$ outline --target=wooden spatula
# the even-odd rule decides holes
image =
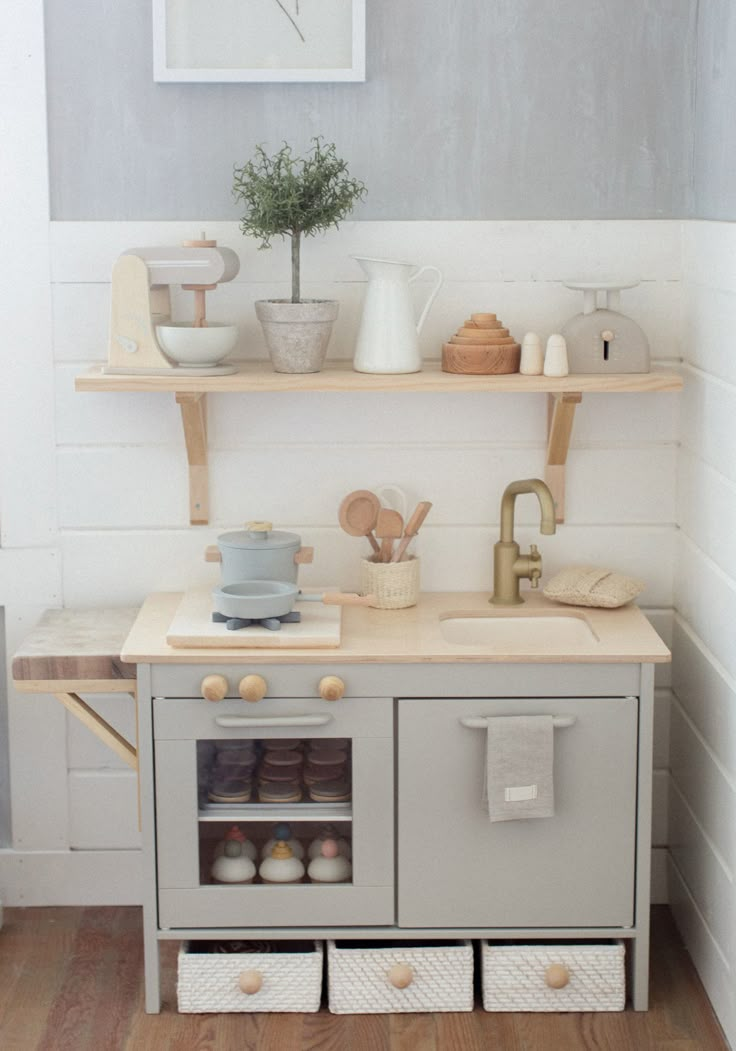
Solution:
[[[432,502],[422,501],[417,506],[408,521],[404,529],[403,536],[391,559],[392,562],[399,562],[402,558],[411,540],[418,532],[424,522],[428,513],[432,506]]]
[[[375,529],[375,534],[381,542],[380,546],[379,561],[384,562],[389,562],[392,556],[394,540],[399,539],[402,535],[404,522],[400,512],[383,508],[379,512]]]

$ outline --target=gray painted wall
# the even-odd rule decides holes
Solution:
[[[694,175],[694,214],[696,218],[728,220],[736,220],[736,120],[733,113],[736,100],[736,6],[733,0],[705,0],[699,4],[697,40],[696,109],[693,161]]]
[[[333,140],[370,192],[354,216],[363,219],[542,218],[679,218],[690,210],[696,0],[368,0],[366,84],[231,85],[155,84],[152,79],[150,0],[46,0],[51,200],[54,219],[233,219],[239,214],[230,194],[232,165],[247,160],[258,141],[276,147],[283,138],[302,149],[316,133]]]

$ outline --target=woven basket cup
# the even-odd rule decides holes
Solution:
[[[419,591],[420,561],[417,557],[409,556],[406,560],[395,563],[384,563],[363,559],[361,563],[361,593],[375,595],[374,607],[382,609],[399,609],[413,606],[417,603]]]

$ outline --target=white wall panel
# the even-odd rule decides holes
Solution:
[[[721,764],[736,776],[736,683],[692,630],[679,616],[675,621],[673,637],[673,685],[680,703]]]
[[[69,773],[69,845],[72,850],[102,850],[107,849],[122,850],[140,847],[141,838],[138,827],[137,784],[136,774],[129,769],[97,771],[72,769]]]
[[[680,453],[678,467],[678,523],[684,534],[707,556],[725,572],[733,577],[731,551],[731,546],[736,535],[736,482],[730,480],[704,462],[683,449]]]
[[[691,626],[695,633],[706,642],[709,649],[731,677],[736,677],[736,651],[733,644],[733,626],[736,622],[736,582],[724,572],[683,534],[679,532],[677,540],[677,574],[675,582],[675,603],[677,611]]]
[[[696,819],[731,873],[736,869],[736,785],[724,768],[719,765],[712,751],[699,734],[679,704],[674,702],[671,712],[671,775],[676,788],[686,801]]]
[[[736,386],[691,368],[685,368],[685,385],[682,395],[681,418],[681,442],[687,451],[703,460],[732,482],[736,482],[736,428],[732,425],[736,415]]]

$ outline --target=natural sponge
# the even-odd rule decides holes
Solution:
[[[543,591],[546,597],[555,601],[571,605],[610,608],[620,607],[630,602],[643,591],[645,586],[642,582],[604,568],[583,565],[565,568],[549,580]]]

